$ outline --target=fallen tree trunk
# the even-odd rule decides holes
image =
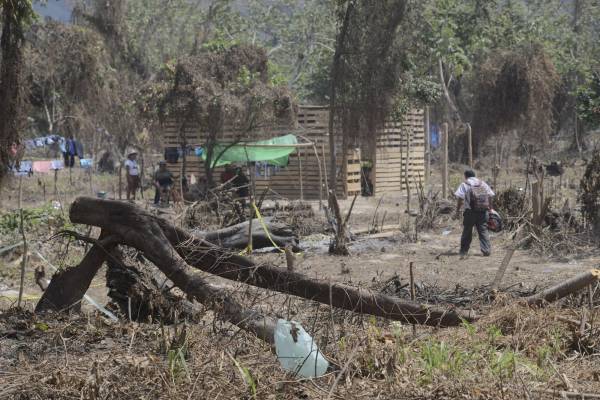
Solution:
[[[36,312],[50,311],[58,311],[79,310],[82,299],[89,287],[94,277],[106,259],[108,253],[118,242],[119,238],[113,235],[109,235],[105,236],[101,234],[100,239],[93,245],[88,253],[84,257],[79,265],[56,272],[53,276],[50,283],[44,292],[35,309]]]
[[[199,322],[203,314],[201,308],[193,303],[174,294],[169,291],[161,290],[155,277],[143,267],[138,268],[125,264],[122,252],[116,249],[111,252],[112,256],[107,260],[106,283],[109,290],[108,295],[111,300],[108,307],[124,315],[127,319],[139,322],[145,322],[160,321],[165,324],[177,323],[183,320],[194,322]]]
[[[252,242],[253,248],[257,248],[273,247],[273,242],[282,249],[291,245],[294,251],[298,251],[298,240],[294,233],[289,225],[279,222],[274,221],[273,218],[264,218],[263,221],[267,228],[268,232],[265,231],[259,219],[252,219]],[[235,225],[214,231],[209,232],[201,231],[193,231],[194,235],[198,236],[209,242],[222,247],[233,249],[243,249],[247,247],[248,243],[249,222],[247,221]]]
[[[111,232],[137,232],[141,230],[148,232],[142,236],[156,235],[164,238],[174,246],[180,257],[177,262],[191,265],[202,270],[230,280],[240,281],[255,286],[297,296],[354,312],[369,314],[407,323],[444,327],[460,325],[463,320],[474,321],[474,316],[461,313],[453,309],[442,309],[403,300],[368,290],[309,278],[301,274],[268,265],[257,265],[247,258],[228,252],[173,226],[169,222],[145,212],[132,204],[115,201],[81,197],[74,202],[70,210],[71,222],[98,226]],[[167,263],[166,256],[159,253],[165,250],[163,245],[159,248],[153,249],[154,258],[161,264]],[[152,244],[136,242],[132,247],[143,248]],[[172,279],[175,284],[182,288],[176,281]],[[158,267],[156,261],[149,257]]]
[[[266,317],[253,310],[246,309],[225,293],[209,284],[191,269],[170,244],[158,223],[161,219],[153,216],[131,204],[122,202],[87,198],[79,198],[72,204],[70,212],[72,221],[79,221],[88,225],[105,226],[107,232],[119,236],[120,243],[136,248],[143,253],[145,257],[158,267],[169,279],[191,299],[197,300],[216,312],[219,318],[250,332],[269,343],[273,343],[274,335],[275,321],[271,318]],[[93,207],[97,200],[106,207],[89,210],[90,215],[78,214],[88,205]]]
[[[556,301],[582,289],[593,283],[600,281],[600,269],[591,269],[561,283],[529,297],[525,298],[525,302],[530,305],[534,305],[539,306],[548,303]]]

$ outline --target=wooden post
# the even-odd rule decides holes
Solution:
[[[122,200],[122,165],[119,165],[118,174],[118,196],[119,200]]]
[[[18,209],[20,210],[22,207],[22,175],[19,175],[19,179],[18,194]]]
[[[58,169],[57,169],[55,170],[54,171],[54,195],[57,200],[58,200],[58,191],[57,187],[58,173]]]
[[[143,154],[144,153],[140,154],[140,166],[141,168],[140,173],[140,195],[142,200],[144,200],[144,159]]]
[[[300,149],[298,149],[298,155],[299,169],[300,189],[300,200],[304,200],[303,191],[303,180],[302,161],[302,156],[301,154],[302,150]]]
[[[24,224],[23,211],[19,205],[20,217],[20,229],[23,241],[23,254],[21,266],[20,277],[20,284],[18,298],[18,303],[17,305],[20,309],[21,304],[24,286],[24,280],[27,261],[27,257],[28,247],[24,230]]]
[[[414,278],[413,261],[409,262],[409,267],[410,287],[410,293],[411,301],[415,302],[416,298],[415,288],[414,279]],[[413,325],[413,335],[416,336],[416,325]]]
[[[93,173],[92,168],[89,168],[88,172],[89,174],[89,181],[90,191],[90,195],[92,196],[96,195],[94,194],[93,183]]]
[[[411,146],[412,142],[411,140],[412,132],[407,131],[407,147],[405,163],[404,174],[404,179],[406,187],[407,195],[407,206],[406,210],[410,219],[410,213],[411,191],[409,178],[408,173],[409,175],[409,165],[411,161]]]
[[[43,201],[46,202],[46,189],[45,182],[42,183],[43,197]]]
[[[497,178],[499,174],[500,170],[499,164],[498,166],[497,164],[492,168],[493,186],[494,191],[497,191]]]
[[[468,149],[468,160],[469,166],[472,170],[473,168],[473,159],[472,138],[472,129],[470,123],[467,123],[467,129]]]
[[[430,125],[430,113],[429,106],[426,106],[425,111],[425,143],[426,149],[425,158],[425,183],[427,183],[429,179],[431,167],[431,148]]]
[[[541,212],[540,186],[540,183],[541,182],[537,181],[532,183],[532,191],[531,195],[532,201],[533,216],[532,220],[537,221]]]
[[[253,252],[253,243],[252,230],[253,220],[255,217],[254,199],[252,195],[250,195],[249,208],[248,232],[248,243],[247,248],[251,254],[252,250]]]
[[[442,198],[446,200],[448,193],[448,123],[443,123],[442,134],[443,156],[442,186]]]
[[[324,183],[323,180],[323,176],[321,162],[316,146],[313,143],[313,150],[315,154],[316,159],[319,170],[319,210],[323,210],[323,203],[322,205],[323,197],[323,187]]]
[[[326,161],[325,154],[325,145],[323,144],[321,145],[322,149],[322,156],[324,168],[323,169],[325,181],[325,184],[326,192],[329,193],[328,178],[328,174],[325,159]]]
[[[180,168],[179,182],[180,186],[180,194],[182,203],[183,205],[184,198],[183,179],[184,181],[185,175],[185,158],[183,158],[182,161]]]

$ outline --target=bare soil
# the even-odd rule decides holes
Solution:
[[[325,355],[342,370],[313,381],[304,381],[282,371],[272,351],[260,341],[226,324],[215,322],[213,313],[206,310],[205,323],[186,327],[187,349],[183,360],[167,349],[174,336],[180,335],[184,325],[167,327],[123,321],[111,322],[86,303],[83,316],[37,316],[15,308],[22,251],[18,248],[0,255],[0,398],[28,399],[173,398],[345,399],[376,398],[387,399],[410,398],[560,398],[560,391],[600,393],[600,345],[592,338],[588,354],[581,350],[582,338],[598,332],[598,311],[560,305],[541,311],[520,308],[498,299],[483,310],[489,315],[475,325],[443,330],[419,327],[414,332],[411,327],[339,311],[307,301],[244,286],[217,278],[210,279],[234,291],[241,302],[271,315],[297,320],[313,335]],[[379,225],[398,225],[398,229],[372,235],[359,235],[351,245],[349,258],[327,255],[328,234],[315,234],[300,240],[307,250],[298,256],[297,270],[315,278],[374,288],[396,275],[407,284],[409,263],[414,265],[415,281],[445,290],[458,287],[472,289],[490,284],[512,239],[507,232],[492,235],[493,252],[490,258],[481,256],[475,234],[469,258],[461,260],[458,254],[461,223],[449,217],[443,217],[435,229],[418,233],[415,241],[414,220],[405,213],[406,198],[398,194],[375,198],[358,198],[351,219],[351,230],[360,231],[373,226],[374,212]],[[532,250],[517,250],[500,287],[522,287],[524,291],[551,285],[598,265],[600,254],[594,247],[563,257],[545,257]],[[56,229],[39,225],[28,233],[32,248],[57,267],[75,265],[86,250],[80,245],[45,241]],[[83,177],[72,185],[61,178],[63,210],[76,195],[106,190],[112,198],[115,177],[98,177],[92,189]],[[31,310],[41,292],[33,280],[33,267],[45,265],[49,279],[52,269],[34,252],[28,263],[25,282],[25,310]],[[96,277],[88,294],[101,304],[107,301],[103,269]],[[39,188],[29,183],[24,190],[23,204],[28,207],[45,204],[39,195]],[[254,260],[285,266],[285,259],[280,253],[253,253]],[[15,206],[15,193],[2,191],[2,213]],[[19,241],[18,231],[0,236],[0,248]],[[578,337],[579,327],[564,320],[579,321],[584,317],[592,326]],[[180,209],[167,209],[163,216],[179,219]],[[568,187],[559,189],[564,199],[575,195]],[[574,304],[585,305],[585,295],[569,300]],[[344,212],[349,208],[351,198],[340,202]],[[517,174],[511,180],[512,185],[522,184]],[[461,179],[458,167],[450,179]],[[317,218],[326,223],[314,202]],[[151,210],[146,199],[137,203]]]

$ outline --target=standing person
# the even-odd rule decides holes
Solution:
[[[489,218],[489,211],[494,193],[486,182],[477,178],[474,171],[470,170],[466,170],[464,174],[465,180],[460,185],[455,193],[457,200],[457,209],[456,214],[458,219],[461,208],[464,206],[463,219],[463,229],[460,246],[460,254],[462,258],[467,256],[472,240],[473,226],[477,229],[482,254],[486,257],[491,255],[491,245],[487,225]]]
[[[127,158],[124,164],[126,170],[127,186],[127,200],[135,200],[136,192],[140,185],[140,174],[139,167],[137,161],[137,151],[133,150],[129,150],[127,154]]]
[[[170,191],[171,187],[173,184],[173,176],[171,172],[167,170],[167,165],[165,161],[160,161],[158,170],[154,173],[154,185],[156,189],[155,191],[154,204],[157,205],[160,203],[161,197],[161,193]]]
[[[64,162],[66,168],[74,168],[74,158],[77,153],[76,144],[71,133],[64,143],[64,148],[62,145],[61,149],[63,152]]]

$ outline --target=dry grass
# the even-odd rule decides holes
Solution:
[[[595,353],[583,355],[573,350],[573,334],[580,329],[574,323],[580,316],[572,309],[551,308],[536,310],[519,306],[498,304],[492,312],[475,325],[443,330],[419,327],[415,338],[410,327],[377,319],[336,312],[335,317],[323,306],[319,307],[308,301],[290,300],[295,316],[317,339],[325,355],[340,368],[316,380],[301,380],[282,371],[270,347],[232,326],[217,322],[208,311],[201,324],[164,327],[156,324],[110,323],[98,316],[36,316],[10,309],[0,315],[0,398],[30,399],[65,398],[101,399],[160,398],[180,399],[199,398],[317,399],[402,398],[541,398],[532,391],[536,388],[589,392],[600,391],[599,347]],[[279,296],[271,301],[280,304]]]

